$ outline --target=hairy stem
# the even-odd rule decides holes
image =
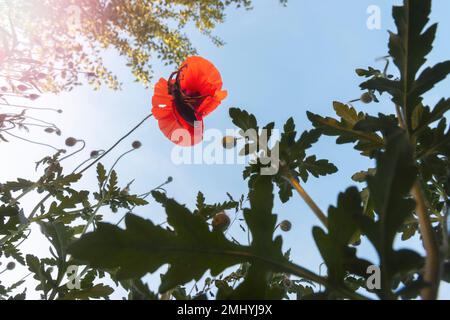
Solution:
[[[416,181],[411,192],[416,202],[416,213],[418,217],[420,231],[422,236],[423,244],[427,254],[425,263],[424,280],[428,285],[421,290],[421,295],[424,300],[433,300],[437,299],[440,279],[440,261],[439,248],[435,233],[428,213],[427,206],[419,181]]]
[[[90,168],[113,150],[118,145],[135,131],[147,120],[154,115],[150,114],[149,114],[138,124],[132,129],[128,132],[122,137],[111,147],[94,161],[91,163],[86,167],[79,172],[77,173],[82,174]]]
[[[421,290],[421,296],[423,300],[437,300],[440,281],[440,273],[441,269],[439,249],[439,244],[432,226],[432,222],[429,215],[428,209],[429,207],[425,199],[422,187],[419,180],[416,180],[411,191],[411,195],[416,202],[416,214],[418,218],[419,227],[422,238],[423,245],[426,251],[425,266],[423,278],[427,285],[426,287]],[[406,123],[406,116],[401,108],[396,104],[396,108],[399,126],[407,132],[412,145],[416,150],[417,144],[415,137],[411,135],[410,131]]]
[[[300,184],[298,180],[290,173],[286,173],[285,178],[289,181],[292,186],[302,198],[322,223],[325,227],[328,227],[328,221],[327,217],[314,201]]]

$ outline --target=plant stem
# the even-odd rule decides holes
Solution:
[[[149,114],[138,124],[121,138],[111,147],[94,161],[86,167],[79,172],[77,173],[82,174],[98,162],[109,153],[118,145],[136,130],[147,120],[154,115],[150,114]]]
[[[327,217],[318,206],[305,190],[300,184],[299,182],[291,173],[287,172],[286,174],[285,172],[285,178],[289,181],[292,186],[298,193],[310,208],[325,227],[328,227],[328,221]]]
[[[425,264],[424,277],[424,281],[429,285],[421,290],[422,299],[427,300],[436,300],[437,298],[440,279],[440,261],[439,248],[438,244],[427,209],[427,205],[419,181],[416,181],[411,192],[416,202],[416,212],[419,222],[419,227],[422,237],[425,250],[427,254]]]
[[[39,209],[39,207],[45,203],[52,195],[49,192],[34,208],[28,218],[28,220],[29,220],[33,219],[36,213]]]
[[[416,202],[416,214],[418,218],[419,227],[422,238],[423,245],[426,251],[425,266],[423,278],[428,285],[421,290],[421,296],[423,300],[437,300],[440,281],[440,258],[438,241],[434,232],[428,210],[428,207],[419,178],[418,178],[412,187],[411,194]],[[412,145],[416,150],[417,143],[415,137],[411,135],[409,128],[406,123],[406,116],[400,106],[396,105],[396,108],[399,126],[407,132]]]

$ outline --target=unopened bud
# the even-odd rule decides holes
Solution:
[[[71,147],[75,146],[78,141],[78,140],[72,137],[68,137],[70,138],[67,138],[65,142],[66,146]]]
[[[96,150],[95,150],[91,152],[90,155],[91,158],[97,158],[99,156],[99,152]]]
[[[33,101],[39,98],[41,96],[37,94],[30,94],[29,96],[28,94],[28,98]]]
[[[135,149],[137,149],[141,148],[142,144],[140,141],[135,141],[132,143],[132,147]]]
[[[236,145],[237,141],[235,137],[229,136],[224,136],[222,140],[222,144],[224,149],[233,149]]]
[[[290,221],[286,220],[285,220],[280,223],[280,229],[285,232],[289,232],[290,231],[292,227],[292,223]]]
[[[229,226],[231,221],[230,220],[230,219],[226,213],[222,211],[222,212],[219,213],[215,215],[212,221],[213,230],[218,231],[225,231]]]
[[[9,262],[6,267],[7,270],[11,270],[15,269],[16,264],[14,263],[16,262]]]
[[[373,101],[373,97],[371,93],[370,92],[366,92],[361,95],[360,100],[362,103],[367,104],[371,103]]]

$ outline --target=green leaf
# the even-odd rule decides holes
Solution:
[[[0,217],[8,217],[15,216],[19,214],[19,209],[16,207],[2,205],[1,207],[0,205]]]
[[[450,72],[450,60],[425,69],[417,76],[418,72],[427,61],[426,56],[431,52],[437,29],[437,24],[434,24],[426,29],[431,11],[431,0],[404,0],[403,6],[394,6],[393,11],[393,15],[397,29],[397,33],[391,32],[389,42],[389,53],[400,72],[400,79],[396,80],[387,79],[381,76],[376,76],[361,85],[361,89],[375,90],[381,92],[388,92],[392,97],[392,101],[402,109],[406,119],[407,129],[411,131],[417,127],[413,123],[413,116],[417,109],[422,104],[422,95],[430,90],[439,82],[445,79]]]
[[[376,222],[364,215],[355,216],[355,221],[376,249],[380,258],[382,278],[382,290],[378,293],[381,298],[392,298],[392,282],[395,275],[417,265],[417,261],[422,260],[417,253],[408,252],[406,257],[403,251],[398,252],[393,249],[395,238],[407,218],[411,216],[416,204],[408,197],[411,189],[417,177],[417,171],[413,157],[413,151],[406,134],[399,130],[398,133],[389,138],[386,151],[377,157],[377,169],[375,175],[367,177],[371,198],[378,218]],[[404,258],[406,267],[400,262]]]
[[[168,272],[162,277],[162,281],[159,291],[163,292],[193,280],[198,280],[209,270],[212,276],[216,276],[229,267],[246,262],[261,266],[266,274],[278,265],[282,266],[287,261],[283,256],[281,249],[281,237],[272,241],[272,233],[266,230],[274,230],[276,218],[271,212],[273,202],[272,183],[269,177],[262,177],[257,179],[255,186],[251,193],[251,209],[246,209],[244,215],[251,231],[253,240],[250,247],[240,246],[226,239],[223,233],[210,231],[208,225],[201,216],[192,214],[186,207],[166,197],[163,193],[153,192],[153,197],[165,207],[168,218],[168,224],[173,227],[173,231],[156,226],[151,222],[130,214],[125,218],[126,230],[121,229],[114,225],[99,223],[96,231],[87,234],[70,246],[69,251],[76,259],[88,262],[92,267],[106,269],[118,268],[117,276],[119,280],[139,278],[150,272],[154,272],[166,263],[170,265]]]
[[[198,192],[196,205],[197,209],[193,213],[202,216],[206,220],[208,220],[218,213],[230,209],[235,209],[238,207],[239,203],[233,200],[227,201],[221,203],[211,204],[206,204],[205,202],[206,200],[202,192]]]
[[[349,125],[349,127],[353,126],[358,122],[361,120],[365,119],[365,114],[361,112],[359,113],[352,107],[349,106],[338,102],[334,102],[333,105],[334,109],[336,113],[345,123]]]
[[[172,266],[162,280],[159,292],[164,292],[176,286],[190,281],[194,279],[199,280],[204,273],[210,269],[213,275],[217,275],[229,266],[239,263],[239,259],[226,253],[238,250],[239,247],[230,242],[219,232],[210,232],[206,223],[201,217],[193,215],[184,207],[171,200],[164,198],[163,194],[157,194],[167,211],[168,221],[175,229],[176,233],[161,228],[148,221],[133,215],[127,215],[125,222],[127,229],[123,230],[108,224],[99,224],[97,231],[86,235],[80,240],[71,246],[70,251],[74,256],[81,260],[88,260],[93,267],[110,268],[120,267],[117,276],[119,280],[143,277],[147,272],[154,272],[163,265],[168,263]]]
[[[34,275],[34,279],[38,280],[39,284],[37,285],[36,290],[43,290],[45,297],[49,291],[56,285],[49,271],[45,269],[45,264],[37,257],[33,255],[28,254],[26,257],[26,263],[29,269]]]
[[[259,177],[250,191],[249,198],[251,209],[244,209],[244,216],[252,235],[251,252],[259,256],[266,256],[278,261],[283,261],[285,258],[282,252],[282,240],[279,236],[273,239],[273,232],[268,231],[275,229],[277,219],[276,215],[272,214],[273,202],[273,185],[270,177]],[[277,295],[271,287],[269,283],[273,270],[265,264],[261,262],[254,262],[250,267],[247,272],[243,282],[228,298],[233,299],[266,299]]]
[[[357,122],[361,122],[367,116],[361,113],[357,114],[355,110],[350,107],[337,102],[334,102],[335,111],[344,117],[339,120],[329,117],[322,117],[307,111],[308,119],[312,122],[313,126],[323,134],[329,136],[336,136],[338,137],[336,141],[339,144],[356,143],[355,148],[360,151],[365,155],[371,155],[374,151],[378,150],[384,146],[384,140],[376,134],[358,130],[354,128]]]
[[[100,284],[98,284],[90,288],[79,290],[73,290],[69,291],[64,297],[64,300],[84,300],[95,299],[106,298],[110,296],[114,291],[114,289],[106,285]]]
[[[59,259],[63,262],[65,262],[67,249],[69,242],[72,241],[73,233],[73,229],[64,225],[63,223],[57,222],[39,222],[40,228],[41,226],[41,231],[47,238],[56,250]]]
[[[105,168],[102,163],[98,163],[97,166],[97,177],[99,186],[103,186],[103,185],[107,178],[107,173]]]
[[[158,295],[153,292],[149,289],[148,285],[143,282],[142,280],[138,279],[130,279],[132,280],[121,281],[121,285],[127,290],[129,291],[128,299],[131,300],[158,300]]]
[[[328,234],[322,229],[316,226],[313,230],[313,237],[327,266],[330,281],[339,284],[343,284],[347,271],[350,270],[359,275],[364,275],[367,268],[371,263],[357,258],[354,250],[350,249],[349,245],[352,239],[359,229],[355,223],[348,223],[358,216],[363,215],[363,210],[361,198],[359,191],[354,187],[348,189],[345,193],[341,193],[338,198],[338,203],[336,207],[330,207],[328,211]]]
[[[111,195],[115,193],[118,189],[118,178],[117,174],[115,170],[112,170],[110,175],[108,184],[107,189],[108,187],[108,193]]]
[[[445,61],[447,62],[440,63],[430,68],[426,68],[417,79],[414,84],[412,93],[411,94],[419,96],[431,90],[435,85],[443,80],[447,77],[450,72],[450,61]]]
[[[307,158],[299,164],[299,173],[305,183],[307,180],[307,175],[306,171],[313,175],[313,176],[317,178],[323,176],[329,175],[337,172],[338,170],[336,166],[328,161],[323,159],[321,160],[317,160],[315,155],[314,155]]]
[[[236,108],[230,108],[229,113],[233,123],[238,127],[244,131],[244,132],[250,129],[258,130],[256,129],[258,129],[256,117],[252,114],[249,114],[247,111]]]

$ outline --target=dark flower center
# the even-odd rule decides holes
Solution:
[[[205,97],[201,95],[197,92],[187,94],[181,87],[180,82],[180,74],[182,69],[181,69],[173,73],[169,79],[169,93],[174,99],[176,109],[179,115],[187,122],[192,126],[194,126],[194,123],[199,120],[196,115],[196,109],[200,106],[203,101]],[[172,80],[175,76],[175,81]]]

